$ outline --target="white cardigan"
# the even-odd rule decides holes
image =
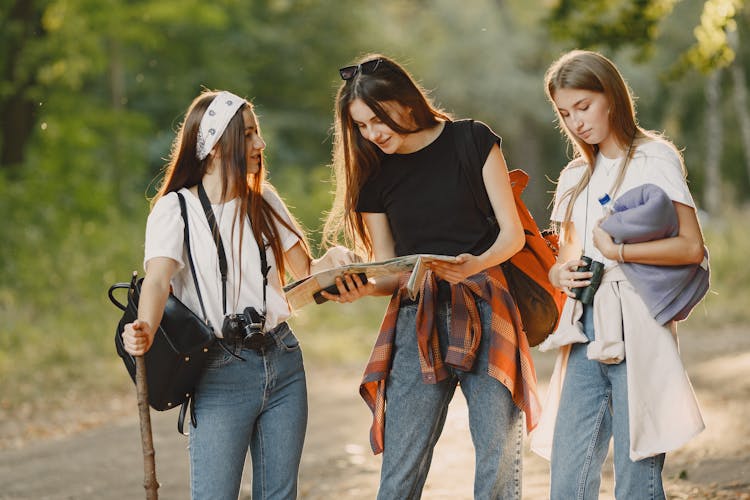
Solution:
[[[627,376],[630,447],[630,459],[635,461],[679,448],[705,428],[695,395],[679,355],[675,322],[660,325],[652,318],[646,306],[622,273],[612,268],[595,295],[594,306],[595,328],[604,321],[609,325],[617,325],[613,318],[622,317],[622,332],[606,332],[624,339],[625,355],[627,362]],[[579,302],[568,298],[564,307],[559,328],[549,338],[553,343],[555,335],[567,332],[570,343],[560,346],[539,424],[531,436],[531,450],[549,460],[551,455],[553,436],[571,343],[581,341],[569,333],[572,328],[579,328],[582,309]],[[589,350],[589,359],[594,354]]]

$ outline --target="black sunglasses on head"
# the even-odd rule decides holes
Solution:
[[[382,60],[378,58],[379,59],[373,59],[362,63],[358,65],[349,66],[341,68],[339,70],[340,75],[343,80],[347,81],[355,77],[359,73],[366,74],[370,74],[376,71]]]

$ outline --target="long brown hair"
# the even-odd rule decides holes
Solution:
[[[264,188],[276,192],[266,178],[265,159],[261,159],[258,172],[250,174],[247,170],[245,147],[245,126],[243,116],[243,109],[253,109],[252,104],[246,101],[230,120],[218,143],[222,167],[224,171],[222,177],[222,200],[226,197],[230,188],[234,191],[231,195],[237,195],[240,199],[234,219],[236,223],[239,213],[247,213],[252,223],[252,229],[255,240],[271,246],[281,284],[285,282],[285,264],[278,223],[295,233],[298,237],[305,252],[310,257],[309,246],[304,232],[291,214],[286,213],[291,223],[287,222],[268,202],[263,196]],[[210,155],[203,160],[197,159],[197,138],[201,119],[211,103],[219,92],[206,90],[193,100],[180,127],[173,143],[163,179],[155,196],[151,201],[152,207],[160,197],[184,187],[189,188],[198,184],[205,174],[210,163]],[[240,246],[244,227],[243,223],[240,227]]]
[[[557,114],[560,126],[575,149],[574,160],[569,166],[585,164],[586,170],[577,184],[562,194],[561,199],[569,198],[563,224],[571,220],[574,202],[588,184],[593,173],[598,146],[586,143],[568,128],[554,101],[555,93],[560,89],[574,89],[587,90],[604,94],[609,104],[609,120],[610,130],[619,146],[627,152],[619,167],[619,172],[610,195],[613,199],[624,178],[628,163],[632,158],[638,145],[655,140],[659,140],[669,145],[681,157],[679,151],[658,133],[642,129],[637,122],[634,102],[629,88],[616,66],[608,58],[596,52],[575,50],[565,54],[552,64],[545,74],[545,84],[546,94]]]
[[[442,120],[450,120],[450,116],[432,103],[426,92],[400,64],[385,56],[378,54],[369,54],[359,59],[358,64],[377,59],[381,60],[373,72],[359,72],[351,79],[343,82],[337,92],[335,111],[333,166],[336,189],[334,204],[324,226],[323,243],[329,245],[338,243],[341,235],[346,244],[362,250],[370,257],[373,253],[372,241],[366,229],[361,215],[356,209],[362,185],[379,169],[382,154],[376,145],[363,137],[351,117],[350,106],[354,100],[361,99],[383,123],[399,134],[410,134],[434,127]],[[383,105],[387,102],[395,102],[412,111],[414,127],[410,128],[394,120]]]

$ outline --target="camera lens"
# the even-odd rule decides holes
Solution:
[[[252,336],[257,335],[262,333],[257,325],[258,324],[252,324],[246,323],[244,326],[244,338],[249,340]]]

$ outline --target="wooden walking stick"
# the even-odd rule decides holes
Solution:
[[[148,400],[148,390],[146,376],[146,368],[144,356],[136,356],[136,386],[142,444],[144,467],[144,486],[147,500],[158,500],[158,494],[157,492],[159,485],[156,478],[155,461],[155,453],[154,449]]]
[[[155,462],[155,454],[153,443],[148,396],[148,390],[145,357],[141,356],[134,356],[135,362],[135,381],[138,407],[144,465],[144,485],[147,500],[158,500],[157,492],[159,485],[156,479]],[[137,301],[135,295],[138,271],[133,271],[128,292],[129,296],[128,307],[135,307],[132,311],[134,320],[137,321]]]

